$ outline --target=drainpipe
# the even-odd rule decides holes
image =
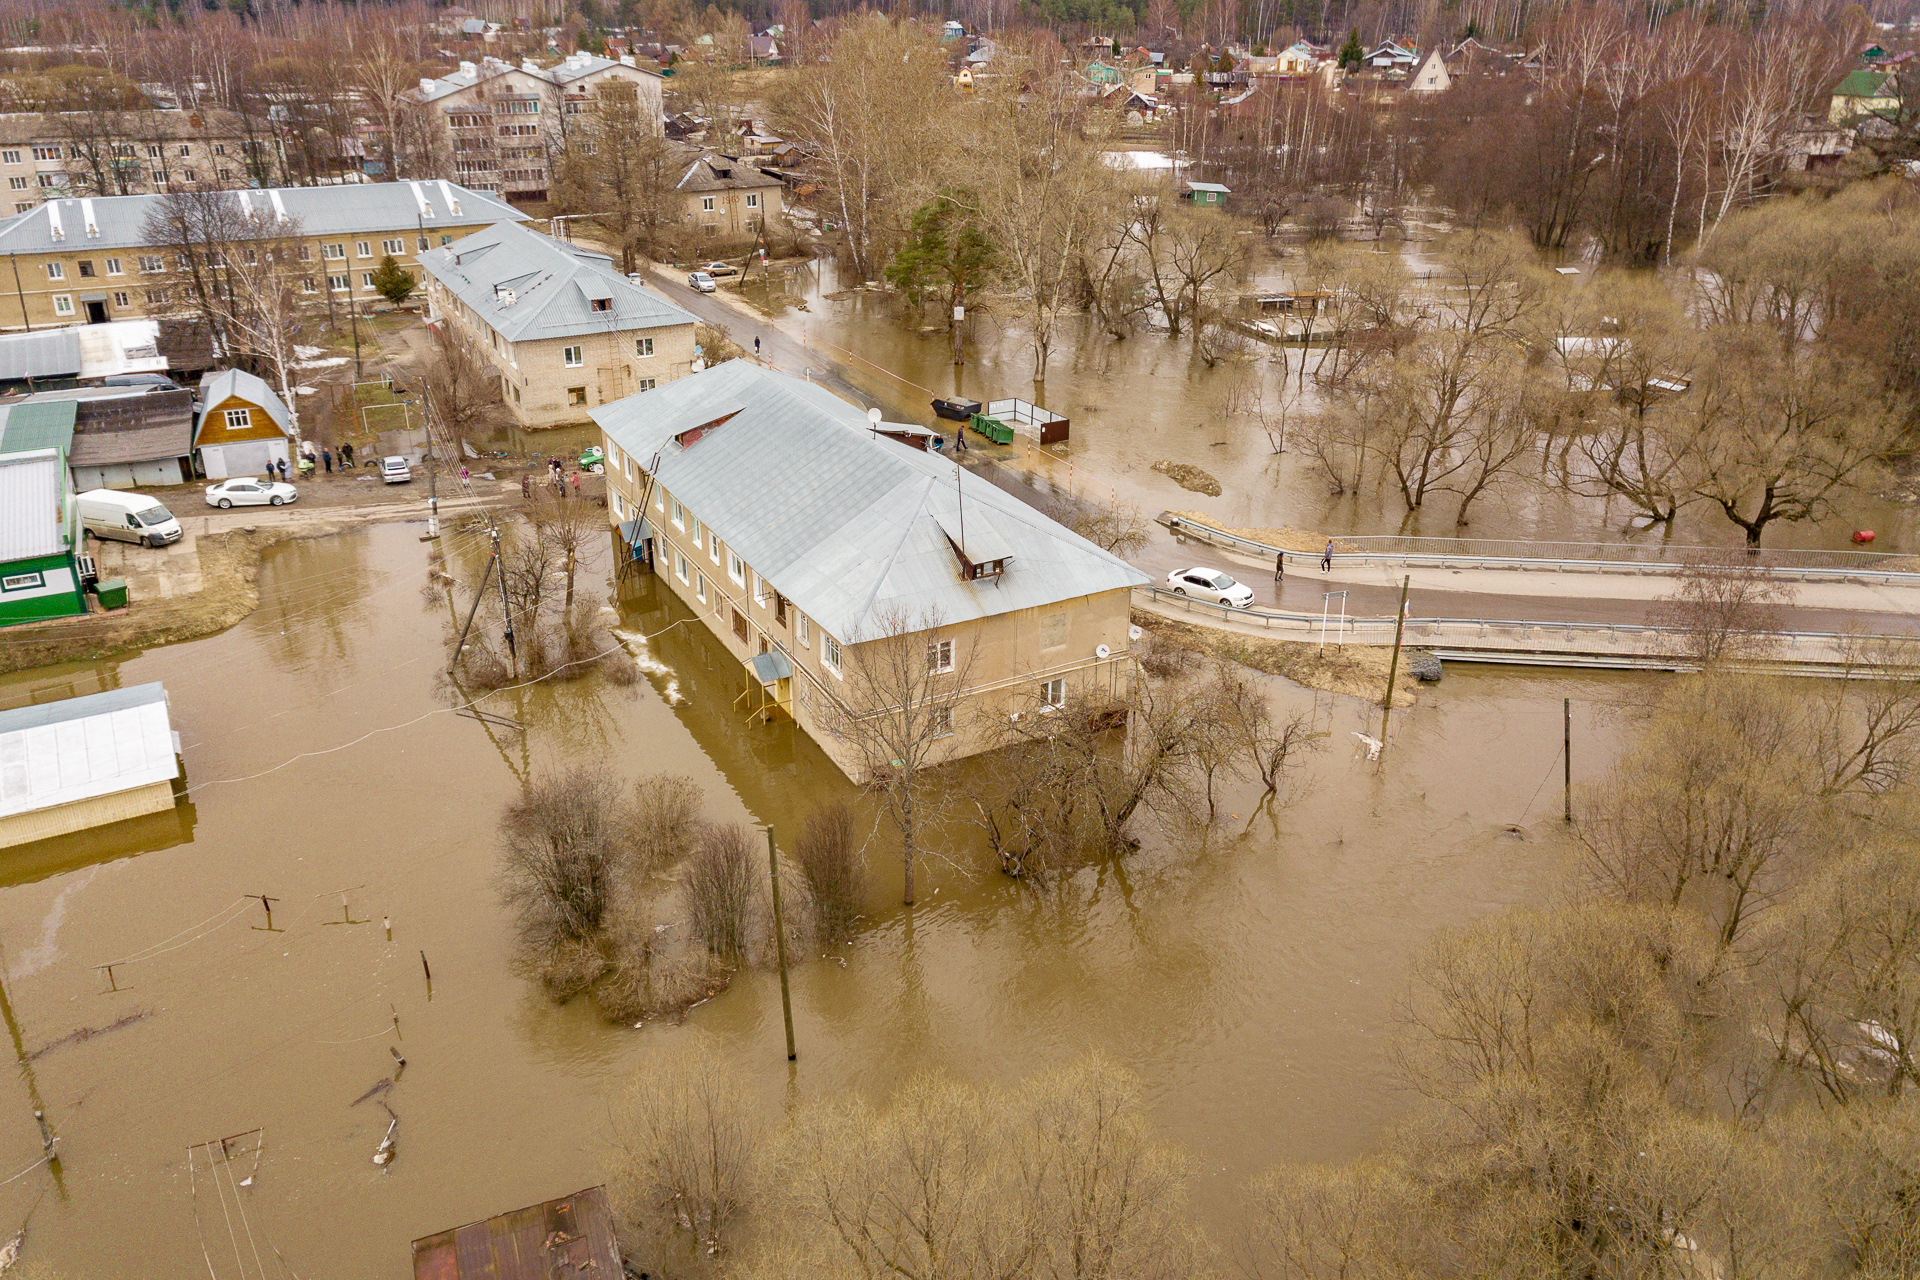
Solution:
[[[9,256],[16,285],[16,291],[22,310],[22,317],[26,332],[32,333],[32,328],[25,301],[17,263],[17,253],[10,252]]]

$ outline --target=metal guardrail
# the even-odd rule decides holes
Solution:
[[[1342,537],[1335,541],[1358,551],[1336,551],[1331,558],[1336,565],[1371,564],[1450,568],[1484,568],[1539,571],[1615,573],[1641,575],[1679,569],[1691,563],[1724,559],[1728,549],[1716,548],[1399,537]],[[1865,552],[1764,550],[1746,561],[1782,577],[1810,580],[1843,579],[1880,582],[1889,585],[1920,585],[1920,571],[1874,567],[1904,558]],[[1318,566],[1322,554],[1279,548],[1164,513],[1156,519],[1178,535],[1267,559],[1283,554],[1288,563]]]

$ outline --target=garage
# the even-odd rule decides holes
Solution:
[[[285,461],[292,466],[286,439],[282,438],[274,440],[249,440],[217,445],[201,445],[200,458],[206,477],[215,480],[241,476],[264,475],[272,462]]]

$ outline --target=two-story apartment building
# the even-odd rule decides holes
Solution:
[[[170,197],[151,194],[50,200],[0,223],[0,330],[31,329],[174,314],[184,307],[176,283],[181,252],[154,239],[157,212]],[[315,301],[375,298],[372,274],[386,255],[413,269],[419,254],[520,214],[500,199],[443,181],[398,182],[208,193],[204,198],[230,201],[244,223],[268,233],[294,257],[289,273],[297,289]]]
[[[425,114],[424,126],[438,137],[436,148],[449,157],[454,178],[468,187],[528,200],[546,200],[551,180],[550,160],[565,144],[571,118],[591,109],[593,91],[612,80],[633,85],[646,118],[658,134],[663,127],[661,74],[639,67],[631,56],[613,60],[578,52],[546,69],[528,59],[517,65],[490,57],[476,63],[462,60],[456,72],[438,79],[422,79],[408,99]]]
[[[688,147],[679,149],[680,176],[676,182],[682,223],[696,234],[698,244],[751,241],[776,224],[782,211],[783,181],[759,169],[752,158],[729,156],[716,151]]]
[[[507,409],[524,428],[538,429],[587,422],[589,409],[678,379],[690,372],[695,353],[695,317],[616,271],[609,257],[508,222],[420,256],[430,323],[446,324],[496,372]]]
[[[1121,698],[1131,682],[1129,595],[1147,576],[943,456],[901,442],[824,388],[739,359],[593,411],[606,449],[610,517],[647,550],[660,580],[727,646],[768,705],[793,718],[851,778],[868,772],[857,746],[840,730],[847,717],[871,709],[879,648],[925,656],[929,678],[965,681],[944,708],[935,760],[971,755],[997,745],[1007,718],[1061,706],[1074,696]]]
[[[265,149],[271,145],[266,128],[249,129],[239,113],[221,109],[157,110],[0,114],[0,211],[24,214],[41,201],[77,195],[103,196],[137,194],[210,186],[240,187],[253,185],[276,168]]]

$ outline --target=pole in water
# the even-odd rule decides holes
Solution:
[[[792,1016],[777,855],[773,828],[769,824],[767,831],[775,939],[781,986],[782,1003],[788,1061],[793,1062],[797,1057]]]
[[[1564,698],[1563,706],[1563,820],[1570,824],[1573,820],[1571,808],[1570,720],[1570,698]]]
[[[429,1002],[432,997],[432,977],[430,967],[423,949],[419,953],[423,968],[427,989]]]
[[[266,924],[262,926],[253,926],[254,931],[285,931],[272,925],[271,905],[279,899],[260,894],[250,894],[244,896],[261,901],[265,912]]]
[[[1410,585],[1410,575],[1403,577],[1403,584],[1396,621],[1396,628],[1384,703],[1379,737],[1383,754],[1387,740],[1388,724],[1398,668],[1407,609],[1408,592]]]

